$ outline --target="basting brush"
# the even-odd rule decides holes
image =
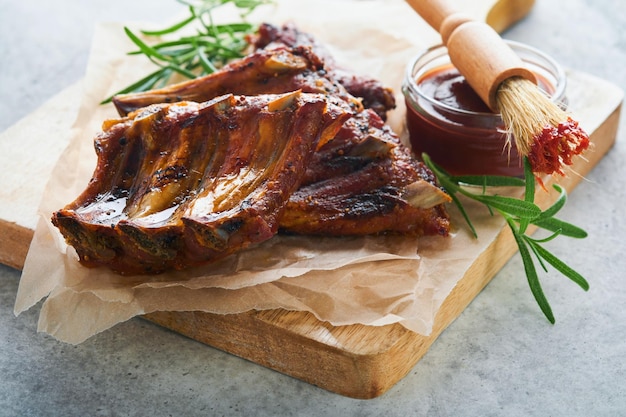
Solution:
[[[556,173],[564,175],[564,165],[572,165],[572,158],[584,152],[590,145],[588,134],[570,116],[539,89],[534,73],[524,66],[523,61],[503,40],[497,32],[485,23],[475,21],[471,18],[455,10],[443,0],[407,0],[407,2],[429,25],[439,32],[448,51],[451,61],[483,101],[495,112],[500,114],[507,129],[514,141],[520,156],[527,158],[535,175]]]

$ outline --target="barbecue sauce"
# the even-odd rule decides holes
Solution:
[[[414,85],[420,92],[418,96],[405,94],[407,107],[407,126],[413,151],[418,156],[425,152],[434,161],[442,166],[453,175],[490,175],[523,176],[523,169],[521,161],[513,140],[508,140],[504,124],[499,115],[492,112],[473,90],[465,79],[452,64],[446,64],[421,73],[414,81]],[[554,88],[541,74],[537,74],[538,86],[549,94],[553,94]]]

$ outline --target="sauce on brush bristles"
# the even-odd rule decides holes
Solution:
[[[499,86],[496,99],[500,113],[506,127],[509,131],[515,142],[519,154],[523,157],[527,157],[534,172],[538,174],[550,174],[557,173],[564,176],[563,166],[572,164],[572,157],[580,154],[589,148],[590,142],[587,133],[562,109],[545,95],[533,82],[520,77],[512,77],[507,79]]]

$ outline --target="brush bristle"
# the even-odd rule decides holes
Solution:
[[[497,91],[497,104],[505,125],[514,141],[519,154],[523,157],[528,157],[534,172],[539,173],[551,174],[555,172],[563,174],[563,165],[572,165],[572,155],[578,155],[589,147],[589,138],[582,128],[562,109],[548,98],[533,82],[520,77],[513,77],[504,81]]]

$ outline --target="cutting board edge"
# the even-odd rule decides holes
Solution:
[[[15,269],[19,270],[23,269],[26,257],[34,234],[34,230],[20,225],[14,222],[4,220],[0,218],[0,228],[3,232],[3,237],[0,241],[0,263]]]
[[[446,317],[437,316],[431,336],[425,337],[414,333],[397,324],[379,327],[352,325],[350,331],[357,329],[362,332],[381,332],[386,339],[382,349],[363,353],[337,346],[332,346],[291,329],[283,327],[274,322],[275,311],[256,311],[234,315],[224,316],[198,312],[161,312],[144,316],[149,320],[173,331],[282,373],[302,380],[332,392],[352,398],[369,399],[382,395],[407,374],[423,356],[438,337],[463,311],[516,251],[510,250],[494,257],[492,253],[485,252],[479,256],[466,275],[453,290],[440,311],[440,315],[446,313]],[[306,345],[310,348],[292,352],[300,358],[297,362],[307,364],[307,359],[300,360],[307,351],[312,357],[319,357],[319,352],[323,349],[329,365],[324,367],[312,367],[303,366],[297,369],[285,360],[284,354],[277,350],[261,349],[269,343],[262,338],[257,338],[257,345],[263,353],[263,357],[254,356],[245,348],[245,344],[238,348],[219,339],[218,335],[203,335],[185,328],[181,323],[203,323],[208,329],[216,327],[210,322],[215,319],[224,320],[222,330],[228,327],[231,320],[247,320],[254,330],[261,326],[266,330],[266,336],[273,340],[273,346],[286,346],[288,341],[298,340],[301,344],[295,344],[293,348]],[[623,102],[622,98],[600,125],[594,127],[591,137],[595,145],[594,152],[589,153],[588,162],[579,159],[574,169],[580,175],[571,175],[560,180],[561,185],[571,191],[603,157],[615,143]],[[33,234],[31,229],[0,219],[0,227],[7,230],[7,238],[0,241],[0,261],[16,269],[21,269]],[[503,229],[489,249],[508,248],[511,237],[507,229]],[[357,377],[328,382],[328,371],[341,375],[351,372]],[[10,259],[3,255],[2,245],[19,248]],[[396,355],[402,365],[389,370],[389,357]],[[294,316],[291,321],[298,321],[298,317],[310,313],[298,312],[284,312]],[[481,279],[469,283],[466,277],[477,274]],[[332,326],[320,321],[318,325],[334,331]]]
[[[267,321],[263,317],[263,311],[252,311],[233,315],[223,315],[200,312],[156,312],[143,316],[146,320],[202,343],[326,390],[344,396],[357,399],[369,399],[377,397],[385,393],[414,366],[432,343],[398,324],[376,327],[373,331],[381,331],[387,335],[387,328],[393,328],[402,334],[388,350],[362,354],[321,342],[302,334]],[[182,317],[184,322],[211,323],[207,328],[220,329],[216,334],[207,334],[206,327],[199,329],[181,329],[175,323]],[[292,315],[294,319],[310,320],[310,313],[299,311],[281,311],[280,313]],[[246,340],[241,344],[233,343],[232,332],[221,332],[226,328],[237,328],[237,340]],[[423,348],[409,354],[402,347],[415,351],[416,346],[424,341],[429,344]],[[353,329],[363,328],[366,332],[368,326],[358,325],[341,326]],[[391,364],[389,360],[396,352],[402,354]],[[389,375],[395,369],[400,369],[401,375]],[[219,338],[219,334],[228,334],[229,338]],[[406,366],[407,360],[411,362],[411,366]],[[328,325],[320,322],[321,327]]]
[[[195,340],[335,393],[356,399],[370,399],[382,395],[408,374],[436,340],[459,316],[517,251],[511,231],[504,227],[486,250],[479,256],[443,303],[435,320],[432,333],[426,337],[404,328],[398,323],[380,327],[359,325],[342,326],[356,332],[380,332],[382,338],[389,338],[393,333],[395,340],[386,343],[386,349],[363,353],[344,347],[333,346],[294,330],[273,319],[264,311],[255,311],[232,315],[220,315],[202,312],[156,312],[142,316],[147,320]],[[572,169],[580,174],[559,178],[559,183],[570,193],[615,144],[622,106],[622,101],[590,136],[595,148],[587,160],[578,158]],[[250,332],[239,333],[237,340],[245,341],[239,346],[231,339],[220,339],[221,331],[211,335],[206,329],[217,329],[237,328],[239,332],[244,328]],[[550,194],[538,190],[538,205],[545,206],[551,199]],[[308,320],[312,320],[308,312],[284,312]],[[298,360],[285,362],[290,355],[298,356]],[[324,366],[320,366],[319,357],[326,358]],[[319,322],[319,326],[329,328],[327,323]],[[284,346],[291,346],[291,352],[285,352]],[[351,372],[353,378],[340,378]],[[282,351],[270,348],[281,345]],[[329,381],[329,368],[334,377]],[[306,365],[313,362],[317,365],[313,367]],[[191,328],[187,323],[195,323]]]
[[[160,312],[148,314],[144,318],[172,331],[320,387],[326,390],[350,397],[365,399],[374,398],[383,394],[404,377],[427,352],[440,335],[464,310],[491,280],[516,251],[510,248],[495,257],[481,254],[451,293],[436,318],[433,332],[427,337],[410,331],[398,324],[378,327],[358,325],[346,326],[346,329],[335,328],[323,322],[316,322],[309,313],[301,312],[254,311],[227,316],[198,312]],[[351,330],[359,332],[380,332],[389,338],[380,349],[371,349],[364,353],[346,350],[341,346],[326,343],[322,340],[299,333],[298,328],[280,327],[274,320],[280,315],[306,316],[307,321],[330,333]],[[17,269],[22,269],[34,230],[9,221],[0,220],[0,230],[11,230],[11,238],[0,241],[0,262]],[[609,135],[613,140],[597,148],[589,165],[578,170],[582,177],[572,178],[569,187],[575,187],[610,148],[615,141],[622,102],[594,132],[593,136]],[[492,10],[486,19],[497,31],[503,31],[523,17],[532,7],[534,0],[498,0],[495,7],[507,7],[517,4],[521,9],[510,11],[503,16]],[[294,370],[292,364],[285,361],[282,350],[285,340],[296,342],[290,348],[294,358],[302,358],[307,352],[318,357],[321,347],[327,360],[326,366],[309,365],[301,359],[296,360],[300,367]],[[237,338],[243,344],[238,348],[232,347],[231,333],[224,333],[232,323],[244,323],[253,331],[262,335],[251,343],[249,336]],[[493,250],[509,247],[506,243],[512,239],[507,228],[503,230],[489,247]],[[246,349],[253,346],[262,350],[264,357],[257,361],[247,353]],[[397,362],[402,363],[403,367],[389,370],[389,358],[397,354]],[[338,375],[331,385],[324,380],[329,371]],[[3,250],[19,248],[19,252],[8,258]],[[181,324],[191,324],[193,328],[183,329]],[[202,330],[214,330],[210,335],[202,334]],[[345,375],[351,371],[355,377],[355,381]],[[219,326],[215,325],[214,320],[226,320]],[[475,274],[479,275],[479,279],[468,279]],[[502,19],[501,23],[493,22],[493,18]],[[17,244],[10,242],[15,239]]]
[[[447,298],[436,318],[432,333],[426,336],[411,331],[397,323],[384,326],[369,326],[358,324],[335,327],[323,322],[318,322],[320,328],[329,328],[352,333],[355,338],[366,337],[365,333],[379,333],[386,347],[380,350],[365,349],[361,351],[345,346],[334,346],[289,328],[281,323],[268,318],[268,311],[254,311],[238,314],[224,315],[201,312],[157,312],[144,315],[145,319],[189,338],[335,393],[357,399],[371,399],[382,395],[408,374],[439,336],[463,311],[491,280],[515,252],[510,244],[513,239],[508,229],[503,229],[489,247],[488,251],[497,251],[498,255],[494,257],[486,252],[479,256]],[[315,320],[310,313],[301,311],[284,311],[280,314],[292,315],[294,320]],[[236,338],[219,338],[223,334],[233,335],[227,328],[238,329]],[[272,348],[281,345],[281,350]],[[476,275],[482,279],[473,279]],[[315,366],[307,366],[313,362]]]

